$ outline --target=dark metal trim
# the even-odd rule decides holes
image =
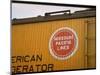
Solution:
[[[79,68],[81,69],[77,69],[65,70],[60,70],[50,71],[38,72],[23,72],[17,73],[13,73],[10,75],[21,74],[32,74],[41,73],[45,73],[56,72],[60,72],[71,71],[75,71],[88,70],[96,70],[96,68]]]
[[[57,11],[53,12],[45,13],[45,16],[50,16],[52,14],[62,13],[67,14],[71,14],[70,10],[65,10],[63,11]]]
[[[41,22],[53,21],[57,20],[61,20],[74,19],[81,18],[94,17],[96,16],[96,10],[94,9],[87,9],[89,10],[79,11],[74,12],[76,13],[68,14],[57,15],[45,16],[41,16],[28,18],[18,19],[13,19],[12,23],[13,25],[20,24],[34,23]]]
[[[92,8],[96,8],[96,6],[94,5],[88,5],[76,4],[70,4],[58,3],[54,3],[46,2],[42,2],[30,1],[22,1],[12,0],[12,3],[17,3],[30,4],[37,4],[44,5],[48,5],[61,6],[66,6],[75,7],[79,7]]]

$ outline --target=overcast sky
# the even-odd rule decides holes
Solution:
[[[42,15],[43,17],[44,13],[49,12],[57,11],[66,10],[71,10],[72,14],[74,11],[82,10],[85,10],[86,8],[73,7],[69,7],[65,6],[66,7],[62,6],[57,6],[43,5],[29,4],[13,3],[12,4],[12,18],[24,18],[31,17],[35,17],[39,15]]]

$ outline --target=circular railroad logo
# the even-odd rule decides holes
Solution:
[[[70,57],[76,52],[78,45],[78,38],[76,33],[73,29],[66,27],[62,27],[64,28],[60,28],[55,31],[52,35],[49,41],[49,48],[51,55],[57,59],[62,60],[68,59]]]

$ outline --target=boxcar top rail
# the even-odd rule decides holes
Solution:
[[[71,13],[70,14],[70,10],[61,11],[51,12],[45,13],[45,16],[29,17],[31,18],[16,19],[16,18],[12,20],[12,24],[14,25],[18,24],[16,25],[21,24],[33,23],[42,22],[53,21],[58,20],[71,19],[81,18],[94,17],[96,16],[96,9],[86,9],[88,10],[84,10],[73,12],[75,13]],[[63,14],[57,15],[50,15],[52,14],[59,13],[63,12]],[[68,14],[65,13],[69,12]]]

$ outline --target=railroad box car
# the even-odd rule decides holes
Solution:
[[[11,58],[12,62],[11,65],[12,73],[32,73],[43,72],[62,71],[69,70],[88,69],[95,69],[96,67],[96,10],[94,9],[86,9],[88,10],[77,11],[73,13],[70,13],[70,10],[45,13],[45,16],[41,16],[28,18],[18,19],[13,19],[12,24],[12,54]],[[57,13],[61,13],[64,12],[64,14],[55,15],[51,15]]]

